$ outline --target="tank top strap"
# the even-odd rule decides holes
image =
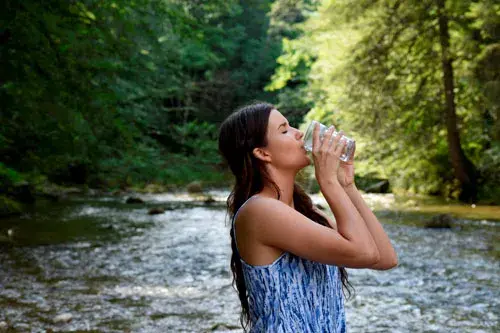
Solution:
[[[254,198],[258,197],[258,195],[253,195],[244,202],[238,209],[234,215],[232,219],[232,231],[235,242],[236,247],[238,251],[238,253],[240,253],[236,237],[235,226],[235,221],[240,210],[250,201]]]

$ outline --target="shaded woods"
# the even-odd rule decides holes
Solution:
[[[39,192],[49,185],[110,189],[135,187],[142,188],[153,183],[167,188],[184,185],[196,180],[212,186],[226,186],[229,178],[216,150],[217,126],[236,107],[255,99],[275,103],[296,127],[312,118],[335,124],[358,141],[358,174],[368,179],[389,179],[392,188],[417,193],[438,195],[468,202],[498,203],[500,196],[500,5],[491,0],[451,2],[440,0],[412,1],[326,1],[305,0],[247,1],[225,0],[50,1],[6,0],[0,15],[0,210],[4,213],[19,211],[18,201],[30,201],[30,192]]]

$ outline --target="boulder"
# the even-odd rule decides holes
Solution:
[[[165,211],[165,209],[160,207],[154,207],[150,209],[149,208],[148,214],[150,215],[163,214]]]
[[[209,205],[216,202],[216,201],[212,196],[208,195],[204,200],[204,202],[203,200],[204,204]]]
[[[64,194],[69,195],[73,194],[80,195],[84,193],[84,189],[76,187],[68,187],[63,189]]]
[[[144,203],[144,202],[141,198],[135,197],[129,197],[126,199],[126,203],[129,204],[131,204]]]
[[[188,193],[202,193],[203,191],[202,183],[199,181],[195,181],[190,183],[186,186]]]
[[[441,215],[434,216],[431,220],[426,222],[425,224],[425,228],[438,229],[451,229],[452,225],[453,225],[454,219],[448,214],[439,214]]]

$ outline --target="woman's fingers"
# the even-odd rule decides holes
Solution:
[[[322,138],[320,138],[320,128],[318,123],[316,123],[313,132],[313,152],[316,155],[334,155],[340,157],[342,153],[345,146],[346,142],[343,135],[343,131],[341,131],[335,135],[334,134],[335,130],[334,126],[329,127],[324,133]]]
[[[327,153],[330,148],[332,137],[332,135],[334,131],[334,127],[332,126],[325,131],[324,136],[322,142],[321,148],[322,152]]]
[[[331,150],[336,156],[340,156],[338,153],[340,148],[340,153],[341,153],[343,148],[342,144],[346,145],[345,144],[344,133],[345,132],[341,131],[335,136],[332,136],[331,142],[330,140],[329,150]]]
[[[339,140],[337,145],[335,148],[335,154],[340,157],[342,154],[346,145],[346,141],[345,136],[344,138],[342,131],[339,135]]]
[[[313,152],[317,152],[320,148],[321,146],[321,142],[319,137],[320,127],[319,123],[315,122],[313,132]]]
[[[330,127],[331,130],[332,128],[332,132],[329,138],[328,143],[328,150],[330,150],[334,151],[336,145],[338,141],[338,137],[339,133],[336,134],[338,135],[333,135],[334,130],[335,130],[334,126]],[[333,146],[333,150],[332,148]]]

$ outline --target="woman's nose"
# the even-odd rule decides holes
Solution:
[[[300,139],[304,136],[304,133],[302,131],[298,130],[297,131],[297,138]]]

